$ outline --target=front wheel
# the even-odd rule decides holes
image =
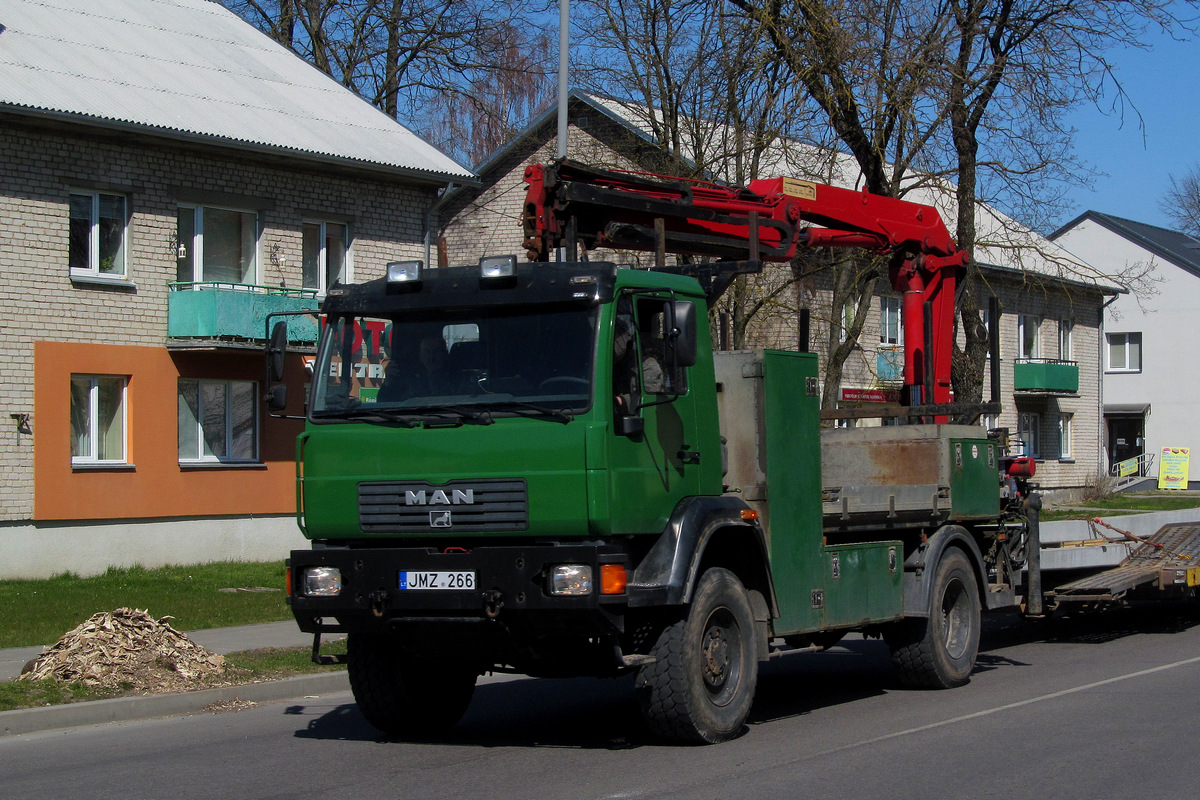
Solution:
[[[902,684],[916,688],[952,688],[967,683],[977,658],[981,624],[981,606],[976,575],[970,561],[960,549],[949,549],[941,558],[934,574],[928,618],[909,618],[894,624],[885,631],[884,637],[891,650],[892,658]]]
[[[720,568],[707,569],[699,581],[686,616],[663,630],[651,652],[656,660],[641,669],[636,684],[640,708],[651,731],[662,738],[699,743],[717,743],[731,739],[740,732],[750,711],[756,687],[757,671],[754,618],[746,591],[734,573]]]
[[[473,665],[446,659],[418,659],[405,653],[394,636],[376,633],[352,632],[347,636],[348,676],[356,702],[369,723],[387,735],[419,740],[446,734],[457,724],[470,703],[479,671]]]

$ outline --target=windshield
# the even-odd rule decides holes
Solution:
[[[590,406],[597,309],[576,307],[547,310],[544,306],[533,313],[514,313],[512,309],[437,310],[416,315],[410,312],[395,317],[343,316],[325,319],[322,343],[315,366],[311,413],[314,419],[381,418],[403,422],[441,415],[464,420],[490,422],[492,416],[547,416],[565,421]]]

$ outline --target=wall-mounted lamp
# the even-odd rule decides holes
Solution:
[[[19,445],[21,435],[32,435],[32,429],[30,423],[30,413],[11,413],[10,416],[16,423],[18,436],[17,439]]]

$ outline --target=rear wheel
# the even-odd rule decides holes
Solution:
[[[922,688],[951,688],[967,683],[977,658],[981,623],[981,606],[976,576],[970,561],[960,549],[950,549],[945,552],[939,562],[934,575],[928,619],[910,618],[894,624],[884,633],[901,682],[907,686]]]
[[[455,726],[465,712],[473,696],[478,670],[469,664],[441,659],[417,659],[405,653],[394,636],[376,633],[352,632],[347,637],[348,675],[354,696],[361,712],[372,725],[388,735],[411,739],[422,739],[446,734]]]
[[[686,616],[662,630],[652,651],[655,661],[642,668],[637,679],[637,694],[644,718],[654,735],[669,739],[701,743],[717,743],[733,738],[741,731],[752,705],[757,678],[754,618],[746,591],[736,576],[727,570],[716,568],[706,571],[699,581]]]

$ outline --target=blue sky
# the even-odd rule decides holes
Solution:
[[[1062,225],[1088,209],[1169,228],[1173,225],[1158,206],[1170,186],[1170,176],[1182,177],[1189,169],[1200,164],[1200,41],[1174,42],[1169,36],[1148,37],[1152,50],[1124,49],[1110,54],[1118,69],[1118,78],[1142,117],[1140,126],[1136,115],[1128,110],[1123,122],[1117,114],[1105,115],[1091,105],[1072,114],[1072,125],[1077,129],[1076,152],[1104,174],[1097,177],[1091,188],[1072,189],[1070,197],[1077,207],[1057,221]]]

